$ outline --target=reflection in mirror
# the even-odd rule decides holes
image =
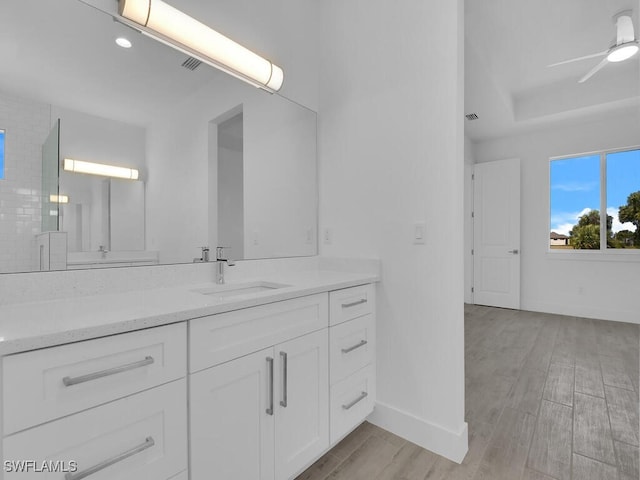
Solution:
[[[0,47],[3,74],[0,78],[0,128],[6,131],[5,178],[0,179],[0,272],[10,272],[192,262],[203,246],[232,246],[228,256],[234,260],[317,254],[316,113],[279,95],[271,95],[233,78],[113,21],[118,2],[96,0],[43,2],[39,0],[3,0],[1,10],[5,41]],[[63,171],[59,163],[66,158],[140,170],[139,180],[127,180]],[[115,45],[114,38],[128,36],[134,45],[126,50]],[[109,13],[89,7],[86,3],[108,5]],[[212,2],[212,8],[238,8],[224,2]],[[187,12],[195,0],[179,0]],[[256,0],[240,0],[250,5]]]

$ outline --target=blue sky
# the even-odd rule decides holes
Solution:
[[[3,130],[0,130],[0,179],[4,179],[4,144],[5,134]]]
[[[572,227],[576,223],[579,216],[592,209],[600,209],[600,154],[560,160],[550,161],[551,194],[551,230],[560,233],[567,234]],[[626,204],[627,197],[631,193],[640,190],[640,150],[612,153],[607,155],[607,201],[606,205],[608,214],[613,216],[613,232],[625,229],[636,230],[632,224],[620,224],[617,216],[619,207]]]

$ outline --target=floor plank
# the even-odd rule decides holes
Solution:
[[[631,477],[635,479],[640,479],[640,447],[629,445],[621,442],[615,441],[614,444],[617,455],[620,473]]]
[[[569,406],[573,406],[574,380],[574,366],[553,363],[553,359],[548,372],[543,394],[543,399]]]
[[[384,468],[375,478],[375,480],[395,480],[399,479],[406,480],[424,480],[426,474],[438,459],[437,455],[407,441],[394,458],[391,463]]]
[[[580,455],[574,454],[573,457],[573,477],[582,480],[618,480],[618,472],[617,468],[598,461]]]
[[[577,363],[575,369],[575,391],[577,392],[599,397],[604,398],[604,388],[601,371],[599,365],[585,365],[582,363]]]
[[[638,404],[635,392],[609,386],[606,386],[605,389],[613,438],[616,440],[637,446],[640,444],[639,439],[639,427]]]
[[[630,390],[634,390],[634,385],[621,358],[600,355],[600,360],[604,384],[615,387]]]
[[[535,369],[527,369],[523,368],[521,373],[508,395],[507,399],[506,406],[513,408],[532,415],[537,415],[545,383],[545,372]]]
[[[615,464],[616,461],[606,403],[604,399],[587,395],[575,393],[574,419],[573,440],[573,448],[576,453],[608,463]]]
[[[387,467],[393,460],[399,451],[399,447],[388,442],[375,435],[370,435],[363,444],[348,457],[326,478],[333,480],[370,480]]]
[[[505,408],[499,421],[474,480],[512,480],[521,476],[526,462],[529,448],[535,425],[535,416],[510,408]]]
[[[572,408],[562,405],[543,400],[539,411],[538,420],[529,455],[528,466],[533,469],[551,476],[559,480],[569,480],[571,476],[571,460]]]

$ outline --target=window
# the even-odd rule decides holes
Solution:
[[[4,130],[0,130],[0,179],[4,179],[5,163],[5,132]]]
[[[640,149],[628,149],[550,160],[550,222],[549,245],[551,250],[601,250],[640,249]],[[600,225],[606,225],[606,229],[602,229]]]

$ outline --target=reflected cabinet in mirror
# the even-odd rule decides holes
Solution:
[[[0,177],[0,273],[195,262],[202,258],[202,247],[226,246],[225,256],[233,260],[316,255],[317,247],[316,112],[277,94],[270,94],[113,20],[119,4],[114,0],[3,0],[0,9],[4,39],[0,48],[0,131],[4,131],[3,171]],[[201,0],[174,0],[186,11]],[[133,44],[129,49],[118,46],[114,40],[124,36]],[[220,8],[230,8],[228,2],[220,2]],[[208,3],[210,9],[216,9],[216,1]],[[249,6],[257,0],[241,0]]]

